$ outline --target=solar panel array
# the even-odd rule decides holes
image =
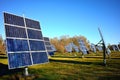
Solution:
[[[96,48],[94,44],[92,43],[90,46],[91,50],[95,53],[96,53]]]
[[[80,46],[80,50],[81,50],[83,54],[87,54],[87,50],[88,51],[83,40],[78,40],[78,42]]]
[[[55,47],[53,50],[53,44],[52,46],[48,37],[44,37],[45,46],[49,55],[54,55],[54,53]]]
[[[6,34],[6,40],[8,59],[9,69],[20,68],[20,67],[29,66],[35,64],[39,64],[48,62],[48,58],[47,53],[46,51],[44,42],[41,29],[40,27],[40,23],[37,21],[22,17],[7,13],[4,13],[5,32]]]

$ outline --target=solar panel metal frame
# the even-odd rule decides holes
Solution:
[[[6,49],[8,58],[8,68],[11,69],[19,68],[28,66],[35,65],[33,62],[33,58],[32,55],[33,57],[32,53],[36,52],[40,54],[40,53],[44,53],[44,57],[47,59],[45,61],[37,63],[35,64],[39,64],[48,63],[49,62],[47,54],[46,49],[41,51],[41,50],[36,51],[32,51],[30,45],[30,41],[29,43],[30,40],[35,41],[39,41],[43,42],[44,48],[45,46],[45,42],[44,44],[43,36],[42,39],[32,39],[28,38],[28,34],[27,30],[29,29],[32,30],[41,31],[41,28],[39,22],[37,21],[39,25],[40,28],[38,29],[33,28],[29,27],[26,26],[26,22],[25,19],[29,19],[24,17],[23,17],[15,15],[16,14],[7,13],[9,12],[5,12],[3,13],[4,17],[4,26],[8,25],[6,26],[13,26],[11,27],[15,26],[13,27],[24,29],[27,36],[27,37],[24,38],[23,36],[23,38],[19,37],[10,37],[6,35],[6,39],[14,39],[15,41],[15,39],[18,40],[27,40],[29,49],[28,51],[18,51],[14,52],[14,51],[9,52],[8,50],[8,46]],[[29,56],[30,54],[30,59],[31,63],[30,61],[31,64],[19,66],[19,65],[15,67],[9,67],[11,66],[10,63],[9,59],[10,59],[9,55],[13,54],[17,54],[17,57],[19,53],[20,54],[24,53],[27,54],[25,53],[30,53]],[[19,25],[15,25],[18,23],[16,21],[16,24],[12,24],[6,23],[5,19],[6,21],[5,14],[8,14],[10,16],[14,16],[20,18],[18,17],[23,18],[24,24],[24,26]],[[7,34],[6,27],[4,28],[5,30],[5,34]],[[32,19],[29,20],[34,21]],[[7,44],[7,40],[6,40],[6,44]],[[42,35],[42,33],[40,34]],[[26,62],[25,60],[24,62]]]

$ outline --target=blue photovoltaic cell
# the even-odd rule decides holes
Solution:
[[[36,64],[48,62],[48,60],[47,53],[45,52],[34,52],[33,54],[32,52],[33,64]]]
[[[24,19],[21,17],[10,14],[6,13],[4,13],[4,22],[8,24],[10,24],[22,26],[24,27]]]
[[[28,45],[27,40],[23,40],[15,39],[7,39],[7,46],[8,52],[12,52],[21,51],[29,51],[29,49]]]
[[[116,50],[115,46],[113,45],[112,47],[114,51]]]
[[[23,38],[27,38],[25,30],[25,28],[20,28],[12,26],[5,25],[6,29],[5,27],[6,33],[6,37],[12,37]]]
[[[77,46],[75,46],[73,47],[76,52],[79,52],[79,50]]]
[[[52,56],[53,54],[54,56],[54,52],[52,51],[47,53]]]
[[[27,29],[28,33],[28,37],[31,39],[43,39],[42,32],[40,31],[35,30]]]
[[[10,54],[9,52],[8,56],[9,62],[9,68],[17,68],[21,66],[24,66],[27,65],[25,66],[32,65],[32,63],[30,57],[30,53],[12,53]]]
[[[29,40],[31,49],[33,51],[37,51],[44,50],[45,52],[45,46],[43,41],[39,41]]]
[[[25,18],[26,24],[26,26],[32,28],[37,29],[41,29],[40,26],[39,22],[37,21],[32,20]]]

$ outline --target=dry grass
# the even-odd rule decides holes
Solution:
[[[66,53],[60,54],[62,53],[56,53],[55,56],[51,57],[50,59],[50,63],[38,65],[34,65],[29,67],[29,73],[34,75],[29,77],[29,79],[34,80],[118,80],[120,77],[120,52],[112,52],[111,57],[109,60],[107,57],[107,66],[103,66],[102,63],[103,63],[102,54],[100,53],[94,54],[94,53],[86,55],[85,54],[85,58],[81,58],[81,54],[77,53],[73,53],[73,54]],[[6,70],[6,74],[0,76],[0,80],[10,79],[11,80],[23,79],[24,80],[24,77],[22,76],[23,72],[23,69],[19,69],[21,70],[16,70],[16,72],[12,71]],[[7,58],[1,58],[0,60],[0,64],[2,64],[6,65],[7,63]],[[5,68],[1,65],[2,66],[1,68]],[[75,56],[74,54],[75,54],[77,55]],[[1,70],[3,69],[0,69]],[[0,72],[1,74],[1,71]]]

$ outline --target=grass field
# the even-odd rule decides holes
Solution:
[[[103,63],[102,53],[96,53],[98,54],[92,53],[88,54],[83,58],[81,58],[81,54],[79,53],[55,53],[55,55],[49,58],[49,60],[50,62],[45,64],[35,65],[29,67],[29,74],[31,74],[30,76],[26,77],[23,76],[24,70],[23,68],[20,69],[8,70],[7,61],[7,57],[4,55],[0,55],[0,80],[25,80],[25,78],[29,80],[119,80],[120,78],[120,52],[113,52],[110,54],[110,58],[107,57],[107,65],[105,66],[102,65]]]

